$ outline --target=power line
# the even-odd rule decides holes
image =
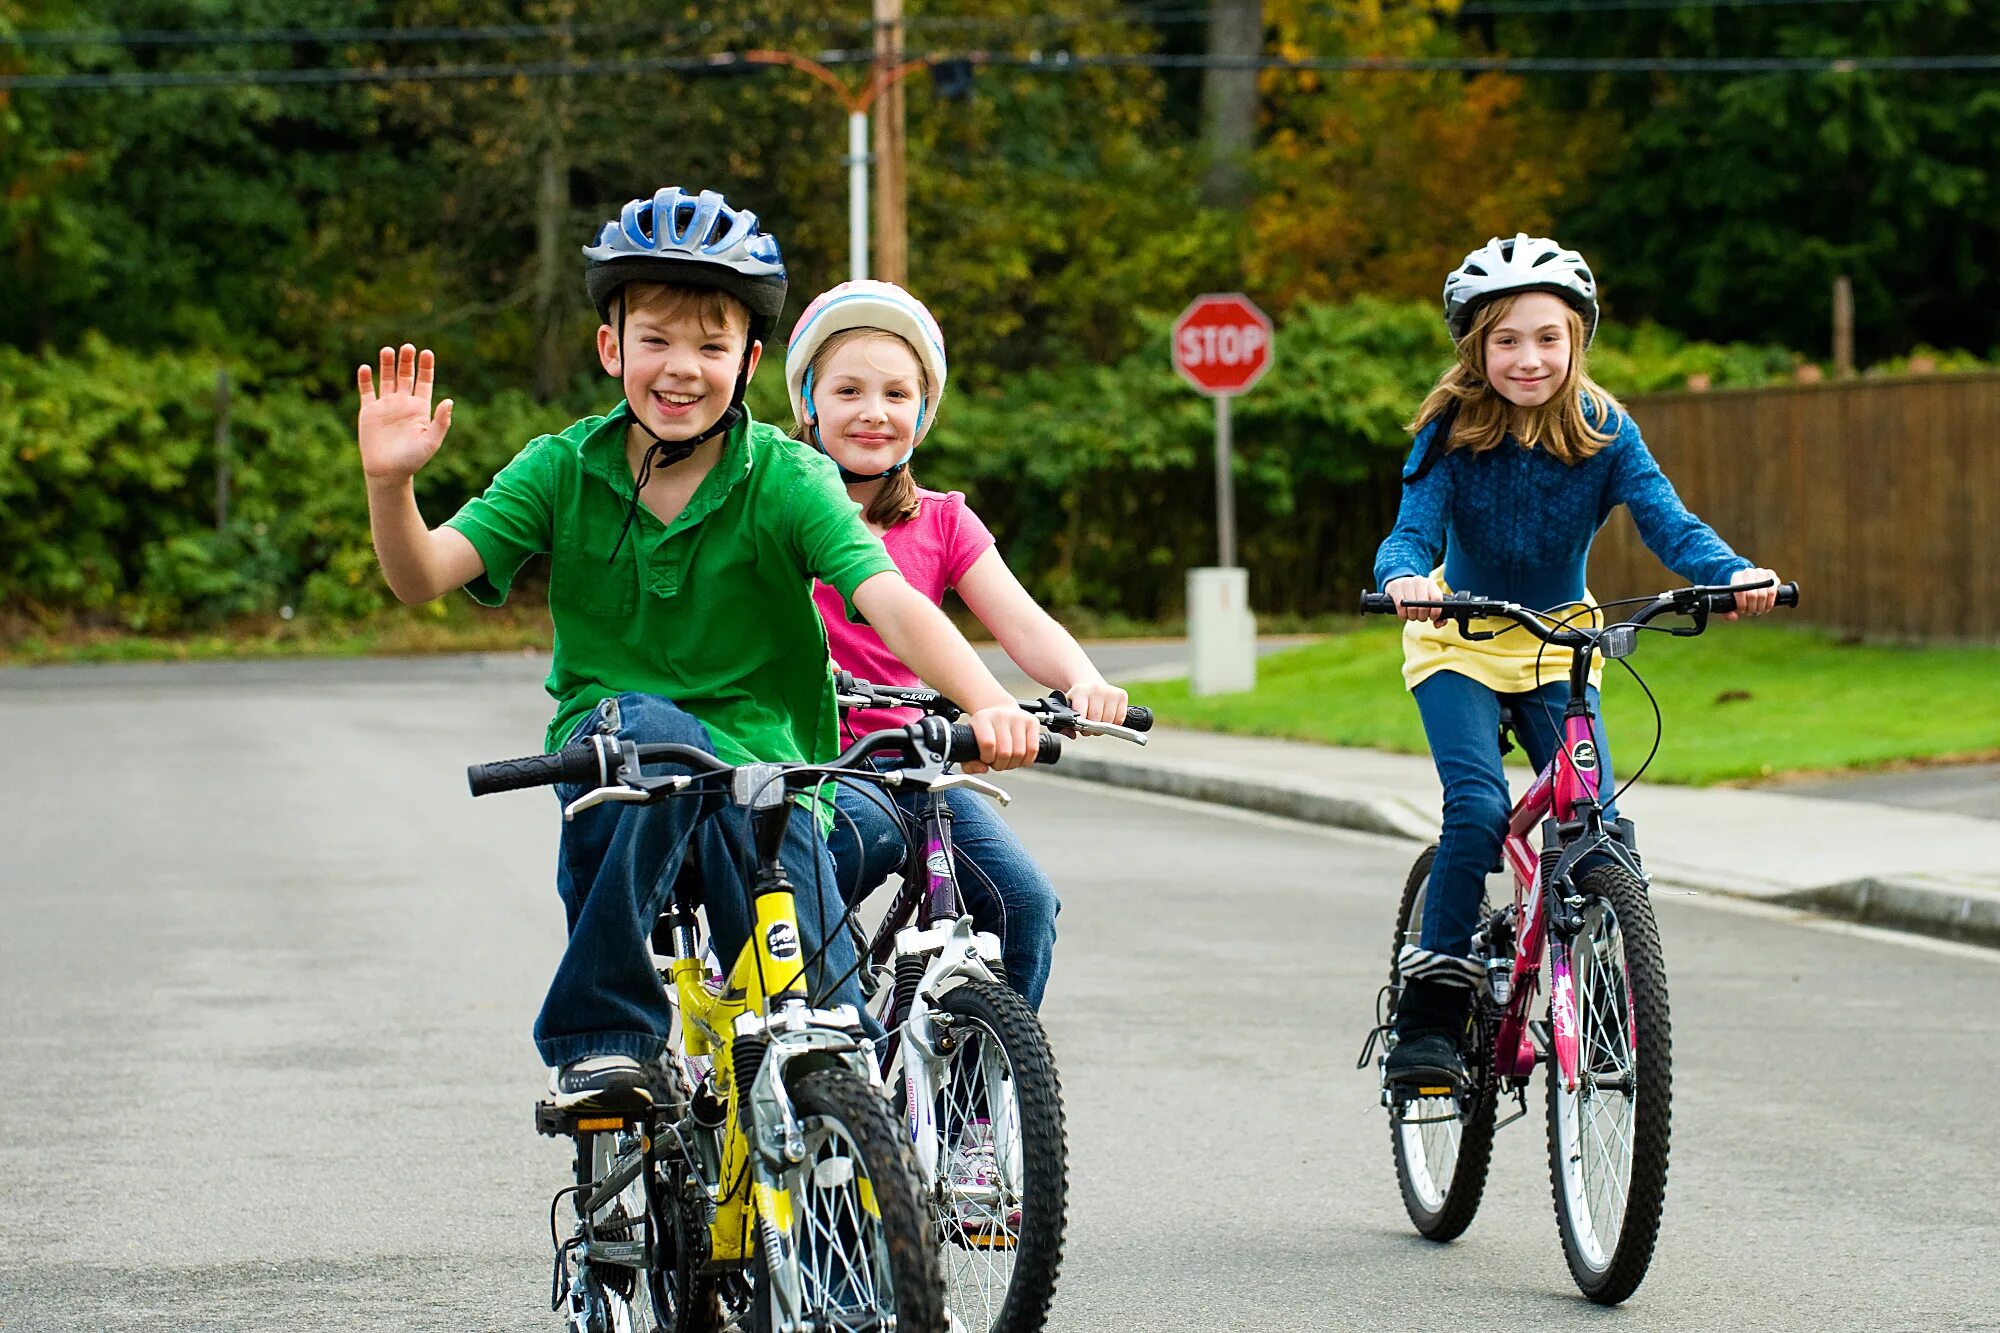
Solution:
[[[1466,72],[1605,74],[1677,73],[1690,74],[1908,72],[1975,72],[2000,70],[2000,55],[1801,57],[1445,57],[1355,56],[1290,59],[1266,56],[1248,57],[1138,53],[1085,55],[1057,52],[1025,55],[985,54],[955,57],[985,64],[1037,68],[1131,67],[1173,69],[1287,70],[1321,72]],[[939,54],[930,58],[943,61],[954,57]]]
[[[249,29],[156,29],[125,32],[43,31],[0,33],[0,45],[35,50],[71,47],[150,48],[206,48],[261,45],[440,44],[663,36],[672,33],[707,35],[775,29],[860,32],[873,28],[872,20],[783,20],[750,18],[724,23],[708,20],[657,21],[648,23],[555,23],[413,28],[367,27]],[[1600,12],[1641,10],[1783,8],[1884,4],[1891,0],[1475,0],[1451,10],[1419,0],[1411,8],[1424,8],[1440,20],[1471,16],[1544,15],[1584,18]],[[1035,29],[1098,26],[1168,26],[1209,21],[1207,8],[1137,9],[1099,16],[1046,14],[1003,17],[913,16],[903,19],[905,28],[935,30]],[[1323,8],[1304,11],[1310,17],[1340,17],[1340,10]]]
[[[1970,73],[2000,70],[2000,55],[1804,57],[1438,57],[1350,56],[1295,59],[1142,53],[1077,55],[1068,51],[1013,53],[935,51],[910,53],[910,58],[935,64],[959,62],[1040,72],[1065,72],[1090,68],[1203,69],[1344,73],[1426,72],[1549,74],[1714,74],[1904,72]],[[763,68],[726,51],[711,55],[415,66],[360,66],[220,71],[165,71],[0,75],[0,91],[140,90],[188,87],[366,85],[505,78],[603,77],[666,73],[712,75],[745,73]],[[828,66],[872,64],[873,51],[839,50],[819,53],[815,59]]]
[[[1734,9],[1802,8],[1835,5],[1871,5],[1887,3],[1891,0],[1472,0],[1446,15],[1439,11],[1441,17],[1504,15],[1545,15],[1582,18],[1601,11],[1623,11],[1681,9],[1697,10]]]
[[[682,20],[645,23],[562,23],[413,28],[369,27],[249,29],[163,29],[97,33],[78,31],[0,33],[0,46],[13,45],[28,49],[71,47],[145,48],[150,47],[204,48],[234,46],[312,44],[364,44],[391,45],[551,40],[597,37],[641,37],[680,33],[710,34],[775,29],[866,32],[874,27],[873,20],[787,20],[751,18],[724,23],[711,20]],[[943,30],[1110,26],[1207,21],[1207,10],[1183,7],[1171,10],[1126,12],[1100,16],[1050,14],[1003,17],[915,16],[902,19],[904,27]]]

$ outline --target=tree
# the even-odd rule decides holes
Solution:
[[[1671,73],[1546,83],[1537,100],[1562,114],[1610,114],[1622,129],[1587,189],[1561,202],[1556,211],[1566,238],[1589,252],[1619,317],[1650,316],[1707,339],[1772,338],[1825,354],[1833,279],[1844,272],[1854,283],[1857,340],[1864,356],[1882,357],[1920,343],[1988,349],[2000,340],[2000,181],[1991,150],[2000,133],[2000,94],[1989,74],[1831,71],[1734,76]],[[1510,53],[1793,57],[1936,56],[2000,50],[2000,7],[1972,0],[1882,0],[1865,5],[1630,10],[1557,25],[1521,20],[1500,25],[1495,38]]]
[[[1322,74],[1276,70],[1264,74],[1270,130],[1257,162],[1262,187],[1250,218],[1254,242],[1246,263],[1252,288],[1280,308],[1299,298],[1337,300],[1361,293],[1434,299],[1452,266],[1490,235],[1546,231],[1556,204],[1582,180],[1604,129],[1587,117],[1557,116],[1528,99],[1520,78],[1495,74],[1383,71]],[[1325,55],[1450,56],[1464,53],[1464,44],[1425,9],[1372,3],[1327,7],[1312,0],[1272,0],[1277,53],[1292,58]]]

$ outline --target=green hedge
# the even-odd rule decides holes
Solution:
[[[216,528],[216,358],[197,353],[136,355],[93,337],[75,355],[32,357],[0,346],[0,611],[164,630],[289,607],[334,617],[370,613],[388,599],[372,557],[353,434],[354,394],[261,377],[256,367],[231,366],[231,495],[227,525]],[[1212,408],[1169,370],[1166,319],[1155,320],[1142,350],[1114,366],[1053,366],[985,388],[955,388],[917,465],[925,484],[967,489],[1027,584],[1050,604],[1152,618],[1178,612],[1185,567],[1214,562]],[[1394,512],[1396,467],[1408,448],[1401,426],[1450,353],[1432,308],[1361,300],[1343,306],[1298,305],[1279,327],[1273,371],[1234,407],[1240,544],[1260,609],[1309,613],[1347,606]],[[533,436],[608,405],[611,385],[583,382],[569,402],[538,404],[523,392],[458,403],[450,439],[417,486],[424,515],[439,522]],[[1787,373],[1796,358],[1780,349],[1688,345],[1654,329],[1609,336],[1595,356],[1599,378],[1620,394],[1678,385],[1699,370],[1724,387]],[[784,415],[782,377],[773,363],[753,385],[752,406],[767,421]]]

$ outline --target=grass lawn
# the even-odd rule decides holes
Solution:
[[[1703,785],[1794,772],[1885,766],[1905,762],[1991,756],[2000,749],[2000,648],[1854,645],[1822,632],[1772,623],[1716,623],[1698,640],[1644,634],[1633,664],[1658,698],[1666,731],[1646,779]],[[1134,693],[1169,725],[1422,753],[1426,749],[1418,715],[1401,682],[1398,624],[1374,622],[1261,660],[1255,692],[1191,699],[1185,680],[1141,686]],[[1604,675],[1605,714],[1616,771],[1621,783],[1645,756],[1655,732],[1651,707],[1630,676],[1611,663]]]
[[[171,635],[145,634],[121,628],[92,628],[69,624],[47,630],[20,624],[0,627],[0,667],[50,664],[201,660],[229,658],[403,656],[463,652],[549,651],[552,640],[547,608],[535,597],[518,598],[498,610],[477,607],[466,597],[450,597],[419,607],[395,606],[365,621],[273,616],[239,620],[215,629]]]

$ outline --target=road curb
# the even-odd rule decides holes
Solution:
[[[1780,902],[1872,925],[1885,926],[1993,947],[2000,947],[2000,890],[1941,877],[1913,876],[1882,878],[1864,878],[1782,897]]]
[[[1078,754],[1079,746],[1065,748],[1057,774],[1112,786],[1174,796],[1255,811],[1308,822],[1427,842],[1436,836],[1436,822],[1402,799],[1371,794],[1361,789],[1321,783],[1279,784],[1245,777],[1239,771],[1198,764],[1156,765]]]
[[[1436,838],[1437,820],[1408,801],[1359,788],[1307,781],[1280,783],[1247,776],[1240,770],[1196,763],[1157,764],[1080,754],[1075,745],[1064,750],[1058,774],[1120,788],[1174,796],[1317,824],[1429,843]],[[2000,882],[1936,876],[1870,877],[1802,891],[1752,890],[1740,882],[1723,882],[1676,867],[1659,866],[1660,880],[1709,894],[1800,908],[1867,924],[2000,948]]]

